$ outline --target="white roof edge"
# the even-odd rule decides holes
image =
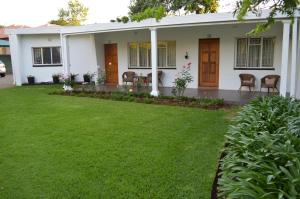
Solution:
[[[208,25],[210,24],[243,23],[238,21],[236,17],[231,13],[210,13],[206,14],[194,14],[183,16],[169,16],[157,21],[154,19],[149,19],[139,22],[117,23],[103,23],[84,25],[80,26],[48,27],[29,28],[11,29],[6,29],[5,33],[9,35],[12,34],[69,34],[97,32],[107,32],[120,31],[141,29],[145,29],[153,27],[162,28],[166,27],[183,26],[195,24],[201,25],[199,24]],[[264,21],[268,17],[270,10],[263,10],[259,16],[249,12],[245,18],[245,22],[258,21]],[[285,15],[277,14],[275,19],[279,20],[289,18]],[[300,15],[298,9],[295,15],[298,18]]]

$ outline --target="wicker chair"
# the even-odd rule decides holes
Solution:
[[[256,79],[254,75],[250,74],[241,74],[239,75],[241,83],[239,90],[241,91],[242,87],[245,86],[249,88],[249,91],[251,91],[251,87],[253,87],[254,89],[255,85],[255,79]]]
[[[268,94],[271,87],[272,88],[274,92],[275,88],[278,92],[279,91],[277,87],[277,84],[280,78],[280,76],[278,75],[268,75],[264,76],[262,79],[261,77],[261,81],[260,92],[262,88],[267,88],[268,90]]]
[[[128,81],[129,82],[133,84],[135,83],[136,76],[135,72],[129,71],[125,72],[122,74],[122,76],[123,83],[125,82],[127,86]]]
[[[163,86],[162,80],[163,72],[162,71],[158,71],[158,83],[162,85],[160,86]],[[150,85],[148,84],[152,83],[152,73],[149,73],[147,76],[147,84]]]

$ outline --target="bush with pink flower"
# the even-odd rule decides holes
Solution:
[[[189,64],[183,66],[182,70],[177,74],[174,82],[174,86],[172,90],[172,94],[175,96],[180,97],[182,97],[189,83],[191,83],[193,80],[193,78],[191,74],[191,62],[187,63]]]

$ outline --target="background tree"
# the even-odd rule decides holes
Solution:
[[[129,19],[132,21],[140,21],[149,18],[155,18],[158,20],[165,16],[170,15],[177,15],[184,11],[183,15],[184,14],[197,13],[195,14],[208,13],[212,13],[216,12],[219,5],[218,2],[220,0],[131,0],[129,8]],[[124,22],[120,17],[115,20],[111,20],[112,22],[119,21]]]
[[[57,20],[52,20],[48,23],[53,24],[65,26],[68,25],[81,25],[82,23],[83,22],[87,20],[88,10],[90,10],[78,1],[80,0],[71,0],[68,2],[68,6],[66,9],[62,8],[59,11]]]
[[[219,6],[218,0],[172,0],[171,3],[171,12],[175,12],[181,10],[182,8],[185,12],[185,14],[194,13],[198,14],[207,13],[216,13]]]
[[[288,16],[292,19],[293,19],[295,10],[297,9],[297,6],[299,6],[300,2],[299,0],[239,0],[236,7],[235,12],[236,15],[239,20],[243,20],[246,15],[248,11],[258,14],[260,13],[262,8],[266,8],[267,6],[270,10],[270,13],[267,19],[267,22],[262,24],[258,24],[255,29],[251,31],[252,34],[256,34],[265,31],[271,27],[275,22],[274,16],[275,18],[276,13],[286,14]]]

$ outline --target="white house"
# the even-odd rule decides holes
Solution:
[[[27,82],[27,75],[34,75],[37,82],[47,82],[52,81],[52,73],[74,73],[79,74],[78,78],[82,81],[82,75],[87,72],[96,72],[100,69],[105,71],[108,83],[117,84],[122,84],[122,74],[126,71],[133,71],[138,75],[146,75],[153,72],[152,95],[158,95],[157,70],[163,71],[163,86],[171,87],[177,73],[181,70],[183,65],[191,61],[191,70],[194,80],[189,86],[193,88],[210,87],[228,90],[237,90],[240,86],[239,74],[244,73],[253,74],[256,78],[256,90],[260,90],[260,79],[264,76],[270,74],[280,75],[280,93],[285,96],[288,92],[292,96],[300,97],[300,50],[299,46],[300,40],[299,22],[297,18],[300,16],[298,10],[293,24],[288,17],[280,14],[276,16],[276,22],[271,29],[257,36],[251,36],[247,34],[259,23],[265,22],[269,11],[265,11],[259,16],[249,13],[244,22],[240,22],[230,13],[222,13],[166,17],[159,21],[151,19],[140,22],[96,24],[72,27],[47,27],[7,30],[9,36],[15,84],[20,85]]]

